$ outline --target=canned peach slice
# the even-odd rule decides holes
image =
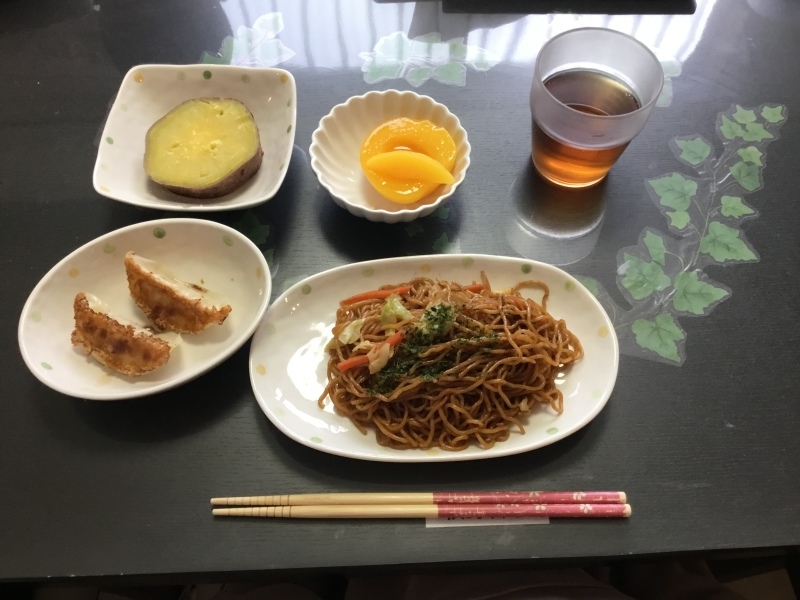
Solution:
[[[394,150],[389,152],[382,153],[372,157],[366,163],[366,167],[385,177],[391,177],[399,179],[413,179],[431,183],[448,184],[454,183],[454,178],[451,172],[434,159],[425,154],[408,150]]]
[[[455,162],[456,148],[455,143],[447,130],[427,120],[417,121],[408,118],[401,117],[389,121],[376,128],[365,138],[360,151],[360,162],[365,175],[373,187],[383,196],[392,201],[403,204],[409,204],[419,201],[432,193],[441,183],[426,181],[420,178],[402,178],[391,175],[382,174],[367,166],[367,161],[378,155],[399,150],[408,150],[426,155],[442,165],[447,171],[451,171]]]

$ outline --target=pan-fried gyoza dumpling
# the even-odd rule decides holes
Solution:
[[[75,328],[71,336],[72,343],[76,346],[82,347],[89,355],[100,363],[124,375],[137,376],[145,374],[166,364],[170,357],[171,350],[180,342],[180,336],[174,333],[157,333],[146,327],[129,322],[109,314],[108,307],[93,295],[79,292],[74,299],[74,312]]]
[[[181,333],[198,333],[213,325],[223,323],[231,311],[231,306],[227,304],[216,306],[210,300],[211,293],[202,286],[181,281],[156,261],[141,257],[132,252],[127,252],[124,261],[130,293],[137,305],[150,320],[160,328]]]

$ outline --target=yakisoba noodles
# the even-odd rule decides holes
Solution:
[[[514,428],[524,433],[522,419],[541,403],[561,414],[564,400],[554,381],[561,370],[583,356],[580,340],[568,330],[564,320],[557,320],[545,310],[550,289],[541,281],[523,281],[506,291],[493,291],[484,272],[481,283],[465,285],[419,277],[405,283],[387,286],[342,301],[333,328],[327,370],[328,383],[318,402],[321,408],[329,396],[338,412],[348,417],[362,433],[374,428],[379,444],[397,449],[438,447],[448,450],[461,450],[475,443],[485,449],[507,439]],[[541,303],[521,296],[520,289],[537,288],[543,292]]]

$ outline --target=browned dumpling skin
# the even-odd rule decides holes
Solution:
[[[119,322],[107,314],[93,309],[85,293],[79,292],[74,299],[74,310],[75,328],[71,336],[72,345],[81,347],[94,359],[113,370],[128,376],[138,376],[152,371],[166,364],[170,357],[172,346],[167,342],[143,330]]]
[[[173,281],[152,271],[138,261],[134,252],[127,252],[124,262],[130,293],[136,304],[152,322],[161,329],[189,334],[198,333],[213,325],[221,325],[232,310],[230,304],[219,307],[204,302],[201,292],[206,291],[196,286],[183,285],[185,289],[181,289],[177,284],[182,282]],[[191,294],[192,289],[199,294]]]

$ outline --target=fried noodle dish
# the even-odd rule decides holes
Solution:
[[[329,397],[337,411],[351,420],[363,434],[374,428],[379,444],[397,449],[435,448],[454,451],[465,449],[474,443],[485,450],[507,439],[514,429],[524,434],[523,419],[539,405],[547,405],[559,414],[563,411],[563,396],[554,381],[562,370],[583,357],[581,343],[562,320],[556,319],[545,310],[550,289],[543,282],[532,280],[518,282],[511,290],[493,291],[484,272],[480,282],[467,285],[421,277],[341,300],[328,349],[327,385],[318,402],[321,409]],[[540,304],[522,295],[519,290],[532,287],[544,293]]]

